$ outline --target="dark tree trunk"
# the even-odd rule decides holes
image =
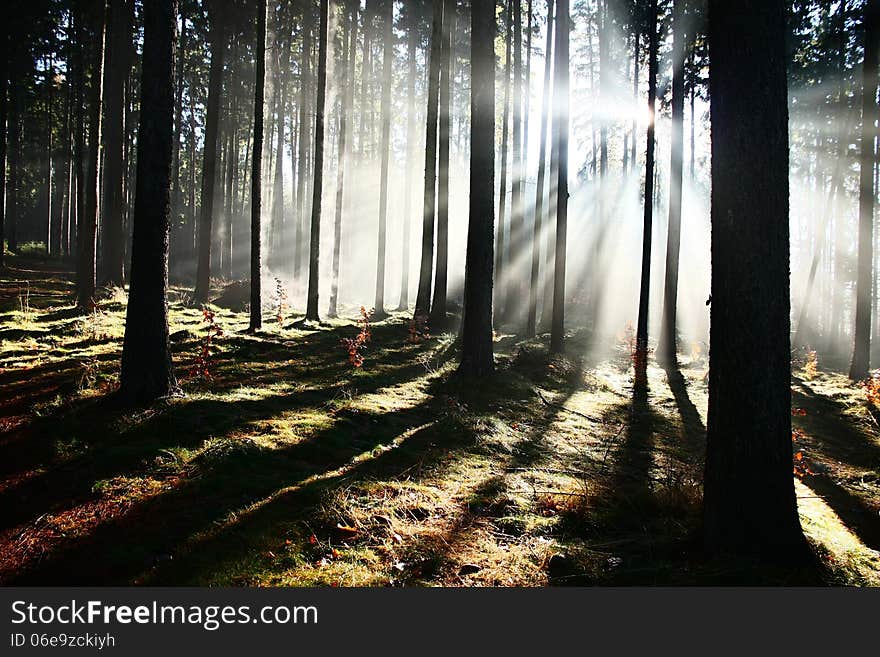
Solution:
[[[313,176],[313,190],[310,235],[309,275],[306,320],[319,322],[319,267],[321,218],[322,210],[326,96],[327,76],[329,0],[321,0],[320,13],[319,51],[315,127],[315,146]]]
[[[9,251],[18,254],[18,225],[20,220],[21,206],[22,152],[22,115],[24,100],[22,50],[24,45],[11,34],[9,45],[9,101],[10,105],[8,130],[9,150],[9,185],[6,206],[6,228]]]
[[[513,0],[506,0],[505,7],[505,62],[503,76],[503,85],[504,91],[502,113],[502,134],[500,154],[501,161],[498,206],[498,214],[495,249],[495,305],[497,312],[497,321],[502,321],[506,305],[507,283],[505,279],[506,267],[504,262],[506,247],[505,223],[507,212],[508,169],[508,160],[510,121],[513,16],[512,11]]]
[[[218,130],[223,81],[224,56],[227,45],[225,36],[226,10],[220,1],[209,4],[209,13],[211,24],[211,59],[206,117],[201,190],[200,218],[198,236],[198,260],[194,300],[196,304],[203,304],[208,301],[210,290],[211,258],[218,142]]]
[[[659,38],[658,29],[657,0],[651,0],[649,8],[649,58],[648,67],[649,71],[648,92],[649,114],[651,118],[647,132],[643,236],[640,294],[634,359],[635,371],[635,386],[638,391],[647,389],[648,331],[653,220],[655,181],[655,154],[656,108],[658,56],[658,44]]]
[[[108,83],[106,93],[106,128],[104,136],[104,202],[102,215],[104,219],[103,250],[103,273],[107,283],[121,286],[124,281],[124,200],[123,196],[125,175],[124,156],[126,128],[126,114],[125,91],[130,65],[129,57],[131,52],[131,30],[134,6],[131,2],[123,1],[110,2],[110,37],[108,51]]]
[[[869,375],[871,331],[873,271],[874,209],[875,200],[874,177],[876,123],[880,114],[877,102],[878,78],[878,54],[880,43],[880,0],[867,0],[864,18],[865,34],[862,100],[862,123],[860,169],[859,225],[857,289],[854,348],[849,378],[856,381],[866,379]]]
[[[455,16],[453,0],[444,0],[443,33],[441,48],[439,107],[439,177],[438,188],[436,269],[430,319],[430,324],[438,328],[445,326],[447,319],[448,254],[449,246],[449,206],[450,184],[450,128],[451,116],[450,112],[451,82],[450,78],[452,50],[451,42]]]
[[[406,141],[407,146],[406,165],[406,179],[404,195],[401,265],[401,284],[398,311],[405,311],[409,309],[410,246],[412,221],[412,171],[414,167],[416,135],[417,131],[415,106],[416,100],[417,52],[419,39],[418,20],[410,9],[411,15],[409,29],[408,52],[408,88],[407,92],[408,104],[407,132]]]
[[[555,257],[552,322],[550,347],[552,353],[561,353],[564,348],[564,324],[566,277],[567,224],[568,198],[568,181],[569,93],[569,0],[559,0],[558,7],[555,71],[554,136],[558,150],[557,215],[556,220]]]
[[[250,321],[249,330],[253,332],[258,331],[262,328],[262,300],[261,291],[262,262],[261,223],[262,199],[262,157],[264,134],[264,110],[266,63],[266,36],[267,0],[259,0],[258,4],[255,85],[254,120],[252,147],[251,226],[250,281]]]
[[[345,205],[345,179],[350,158],[349,137],[349,118],[353,112],[356,68],[356,51],[358,28],[358,4],[353,4],[351,10],[344,42],[346,50],[343,54],[345,62],[340,91],[344,99],[339,119],[338,160],[338,174],[335,211],[331,290],[328,314],[330,318],[338,317],[338,301],[343,212]]]
[[[77,305],[83,309],[89,309],[94,302],[96,286],[96,261],[98,222],[99,168],[100,143],[102,138],[103,69],[106,54],[105,49],[106,17],[107,11],[106,0],[101,0],[96,10],[97,17],[95,29],[97,38],[92,69],[89,129],[88,177],[85,192],[85,211],[80,221],[78,234],[77,287]]]
[[[494,46],[496,33],[495,0],[471,0],[471,132],[469,220],[467,242],[463,325],[462,330],[462,358],[458,372],[464,377],[479,378],[492,374],[494,369],[492,312],[493,271],[495,110],[495,59]]]
[[[791,562],[803,553],[805,544],[799,523],[792,472],[790,346],[788,96],[787,92],[784,0],[709,0],[709,41],[712,54],[710,81],[712,144],[712,289],[708,429],[704,491],[704,526],[706,546],[713,553],[774,555]]]
[[[174,51],[177,16],[175,0],[152,0],[144,5],[144,47],[141,92],[141,117],[137,142],[138,148],[132,253],[131,278],[122,358],[120,395],[127,402],[133,404],[147,403],[175,392],[177,385],[172,366],[169,338],[167,301],[172,149],[174,120]]]
[[[663,313],[658,355],[661,361],[673,365],[677,362],[677,304],[681,234],[683,166],[684,128],[684,76],[685,52],[684,13],[683,0],[675,0],[674,7],[673,42],[672,119],[669,212]]]
[[[383,63],[381,113],[382,122],[379,207],[376,282],[376,288],[374,306],[374,316],[378,321],[385,317],[386,240],[388,213],[388,197],[390,157],[391,153],[392,71],[394,45],[393,40],[393,29],[394,9],[392,0],[385,0],[386,12],[383,18]]]
[[[5,257],[6,179],[7,171],[6,167],[7,149],[7,94],[9,71],[9,45],[8,22],[4,21],[0,27],[0,270],[5,266]]]
[[[554,16],[554,0],[547,0],[547,38],[545,54],[544,80],[541,116],[539,158],[534,216],[534,224],[528,312],[526,337],[534,337],[537,329],[537,313],[539,292],[541,292],[540,275],[541,244],[544,240],[545,202],[548,120],[550,103],[552,64],[551,53],[553,42]],[[545,299],[545,304],[550,300]]]
[[[434,239],[436,200],[438,126],[441,47],[444,0],[433,0],[433,10],[428,82],[428,104],[426,112],[426,131],[424,196],[420,273],[414,317],[427,319],[430,312],[434,253]]]

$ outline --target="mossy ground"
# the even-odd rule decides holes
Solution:
[[[125,294],[120,290],[105,290],[95,311],[84,316],[73,309],[71,275],[62,265],[31,256],[14,258],[0,280],[0,581],[7,584],[95,584],[347,586],[371,585],[536,586],[551,584],[880,584],[880,429],[862,390],[837,373],[798,371],[792,382],[799,438],[794,443],[812,472],[796,482],[803,526],[820,559],[814,568],[707,560],[701,556],[698,538],[706,402],[705,363],[698,353],[677,372],[651,367],[648,403],[633,402],[629,350],[624,340],[597,356],[586,330],[569,337],[566,358],[550,358],[544,337],[524,342],[506,334],[497,338],[498,375],[467,387],[455,379],[456,346],[451,333],[411,342],[408,316],[400,313],[374,325],[362,368],[352,368],[339,341],[357,335],[356,309],[346,308],[342,319],[307,328],[291,316],[273,321],[257,336],[246,335],[247,314],[214,309],[224,334],[213,343],[208,379],[189,376],[207,329],[200,309],[187,306],[185,290],[173,289],[170,311],[174,361],[185,396],[131,412],[114,403],[124,327]]]

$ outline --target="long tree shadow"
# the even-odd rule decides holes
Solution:
[[[701,460],[704,452],[706,435],[706,429],[699,411],[691,399],[688,391],[687,382],[680,369],[674,365],[670,365],[665,368],[668,385],[675,401],[682,424],[682,432],[689,451],[697,458]]]

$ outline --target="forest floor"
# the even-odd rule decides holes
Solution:
[[[704,559],[697,545],[707,394],[705,357],[698,352],[677,371],[651,366],[648,403],[633,400],[629,341],[623,335],[599,356],[586,330],[570,335],[566,358],[550,358],[545,340],[497,336],[498,375],[478,386],[462,387],[455,378],[455,335],[414,336],[405,312],[373,324],[361,367],[354,367],[341,341],[358,336],[356,308],[345,318],[310,328],[282,312],[258,336],[246,335],[247,314],[214,308],[222,334],[206,342],[210,326],[200,309],[187,306],[185,290],[174,289],[170,301],[174,362],[184,395],[138,411],[121,410],[114,401],[124,327],[124,293],[106,289],[93,313],[82,315],[72,306],[72,276],[61,264],[32,257],[13,257],[0,282],[0,584],[102,584],[308,586],[416,585],[485,586],[708,584],[819,584],[880,585],[880,418],[862,390],[834,372],[799,369],[793,377],[796,481],[802,524],[819,558],[811,568]]]

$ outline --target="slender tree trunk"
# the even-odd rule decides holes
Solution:
[[[558,354],[564,350],[564,325],[566,273],[567,225],[568,201],[568,177],[569,97],[569,0],[559,0],[558,7],[556,56],[554,117],[555,135],[559,153],[555,254],[553,308],[550,352]]]
[[[53,255],[53,208],[52,195],[53,173],[53,114],[54,60],[50,56],[46,62],[45,78],[47,93],[45,108],[46,130],[46,164],[44,174],[45,183],[46,217],[46,233],[45,252],[47,256]]]
[[[684,74],[685,52],[684,13],[683,0],[675,0],[674,6],[673,41],[672,117],[670,179],[669,212],[663,313],[658,355],[661,361],[674,366],[677,361],[677,307],[682,211],[683,157],[684,139]]]
[[[650,120],[647,132],[643,238],[640,294],[634,359],[635,371],[635,386],[637,390],[647,390],[648,326],[650,300],[650,282],[655,181],[656,111],[658,52],[657,0],[651,0],[649,22],[649,92],[648,96]]]
[[[436,202],[438,126],[440,73],[442,31],[444,0],[433,0],[433,10],[428,83],[428,106],[426,112],[426,129],[424,198],[420,276],[414,317],[427,319],[430,311],[434,254],[434,237]]]
[[[878,53],[880,49],[880,0],[868,0],[864,10],[865,38],[863,72],[859,216],[858,262],[854,348],[849,378],[856,381],[868,378],[869,373],[872,314],[874,215],[876,190],[874,186],[875,141],[877,134],[876,124],[880,114],[877,103],[878,81]]]
[[[383,25],[384,30],[383,39],[384,43],[381,112],[382,123],[379,208],[376,286],[374,307],[375,319],[380,320],[386,316],[385,309],[386,232],[387,233],[389,173],[391,149],[391,123],[392,105],[391,101],[392,85],[392,69],[394,49],[393,36],[394,4],[392,0],[385,0],[386,4]]]
[[[310,236],[309,277],[306,320],[319,322],[319,272],[320,236],[322,205],[325,128],[325,114],[327,75],[328,41],[329,0],[321,0],[320,17],[319,50],[315,131],[315,146],[313,180],[313,191]]]
[[[97,248],[100,147],[102,135],[103,70],[106,53],[105,49],[106,1],[101,0],[97,12],[96,31],[97,39],[92,70],[89,136],[88,176],[87,187],[85,191],[86,201],[85,212],[81,220],[78,235],[77,304],[81,309],[89,309],[94,302],[96,286],[96,254]]]
[[[505,21],[505,60],[503,85],[504,89],[503,105],[500,177],[495,254],[495,303],[499,321],[503,318],[506,304],[507,283],[505,279],[506,268],[504,260],[506,247],[505,222],[507,211],[508,152],[510,124],[513,16],[513,0],[506,0]]]
[[[305,226],[305,219],[308,213],[307,161],[311,154],[311,131],[309,127],[309,110],[308,95],[312,89],[311,74],[311,34],[310,16],[306,15],[303,21],[303,41],[301,57],[301,85],[299,122],[300,126],[298,180],[297,190],[298,210],[295,227],[294,264],[294,277],[298,282],[302,277],[302,260],[304,252]]]
[[[419,39],[418,19],[412,16],[412,10],[410,10],[411,15],[409,28],[408,55],[409,68],[408,73],[408,88],[407,92],[408,104],[407,132],[406,141],[407,146],[406,163],[406,179],[404,195],[401,265],[401,284],[398,311],[405,311],[409,309],[410,246],[412,221],[412,195],[413,177],[412,172],[415,165],[415,144],[417,131],[415,106],[416,100],[417,51]]]
[[[349,118],[353,112],[356,65],[356,52],[359,8],[356,3],[351,9],[348,26],[344,38],[345,50],[343,56],[345,63],[340,90],[344,98],[339,118],[338,161],[338,174],[334,227],[334,245],[333,249],[331,291],[328,314],[329,318],[336,318],[338,314],[338,301],[343,213],[345,205],[345,180],[350,157],[349,136]]]
[[[181,23],[181,29],[178,41],[178,48],[176,72],[176,81],[173,154],[172,169],[172,212],[170,252],[169,259],[174,266],[182,255],[183,235],[181,221],[184,213],[181,168],[181,140],[184,134],[182,121],[183,115],[183,104],[185,60],[187,44],[187,28],[186,15],[182,13],[180,17]]]
[[[266,38],[267,0],[259,0],[258,4],[255,85],[254,122],[252,149],[251,221],[250,294],[250,331],[255,332],[262,328],[262,291],[261,287],[262,267],[261,215],[262,207],[262,157],[264,134],[264,114],[266,63]]]
[[[467,240],[461,363],[458,372],[465,377],[477,379],[491,375],[494,371],[492,312],[493,267],[495,120],[495,59],[494,46],[496,33],[495,0],[471,0],[471,132],[469,221]]]
[[[452,33],[455,29],[454,20],[455,15],[453,0],[445,0],[444,8],[441,53],[439,105],[439,181],[438,185],[436,269],[430,319],[430,324],[439,328],[445,326],[447,319],[448,255],[449,246],[450,152],[451,119],[450,104],[452,85],[450,77],[452,50]]]
[[[633,99],[637,105],[639,101],[640,43],[640,29],[637,28],[634,36],[633,59]],[[631,169],[633,172],[637,171],[637,148],[638,120],[634,117],[632,125],[631,151],[630,156]]]
[[[536,334],[537,322],[538,295],[541,290],[540,277],[541,244],[544,239],[545,200],[548,122],[552,85],[552,64],[551,53],[553,45],[554,17],[554,0],[547,0],[547,39],[545,53],[544,78],[541,116],[539,157],[536,190],[530,283],[526,336],[531,338]]]
[[[9,57],[10,49],[9,45],[8,22],[4,21],[0,25],[0,270],[5,266],[6,249],[5,244],[6,195],[7,159],[7,96],[9,72]]]
[[[177,384],[172,367],[167,311],[168,260],[174,116],[174,49],[177,16],[175,0],[151,0],[144,5],[144,47],[141,92],[141,117],[137,141],[138,147],[131,276],[121,368],[120,396],[130,404],[148,403],[176,392]]]
[[[774,556],[791,563],[805,553],[805,542],[800,528],[792,474],[790,347],[789,220],[789,153],[785,2],[781,0],[709,0],[709,41],[712,54],[710,81],[712,144],[712,289],[708,427],[704,493],[704,530],[709,552]]]
[[[277,80],[276,104],[277,126],[274,183],[272,217],[272,233],[270,262],[276,263],[283,239],[285,221],[284,214],[284,148],[286,132],[286,81],[289,64],[289,49],[285,38],[279,34],[275,45],[280,51],[276,59],[279,68]]]
[[[123,191],[125,174],[124,161],[126,126],[125,90],[130,65],[129,61],[133,4],[126,1],[110,2],[110,41],[108,51],[108,87],[106,91],[106,130],[104,136],[105,163],[104,168],[104,201],[103,270],[106,281],[113,285],[121,286],[124,281],[124,233],[123,229],[124,209]]]
[[[524,206],[523,201],[524,169],[523,146],[522,142],[523,108],[522,5],[521,0],[512,0],[513,10],[513,89],[512,186],[509,241],[508,248],[508,269],[506,293],[505,319],[519,329],[523,314],[521,303],[525,292],[522,273],[523,264],[521,256],[524,239]]]
[[[18,254],[18,224],[20,220],[21,207],[22,149],[22,129],[21,120],[23,109],[23,73],[22,52],[23,44],[11,34],[9,38],[9,101],[10,105],[8,130],[9,150],[9,186],[6,207],[6,229],[9,251]]]
[[[208,301],[210,290],[211,258],[216,175],[217,163],[218,138],[223,82],[224,57],[226,48],[225,27],[226,22],[225,9],[220,3],[210,4],[211,36],[211,59],[205,131],[205,141],[203,158],[198,251],[198,262],[194,298],[195,304],[203,304]]]

